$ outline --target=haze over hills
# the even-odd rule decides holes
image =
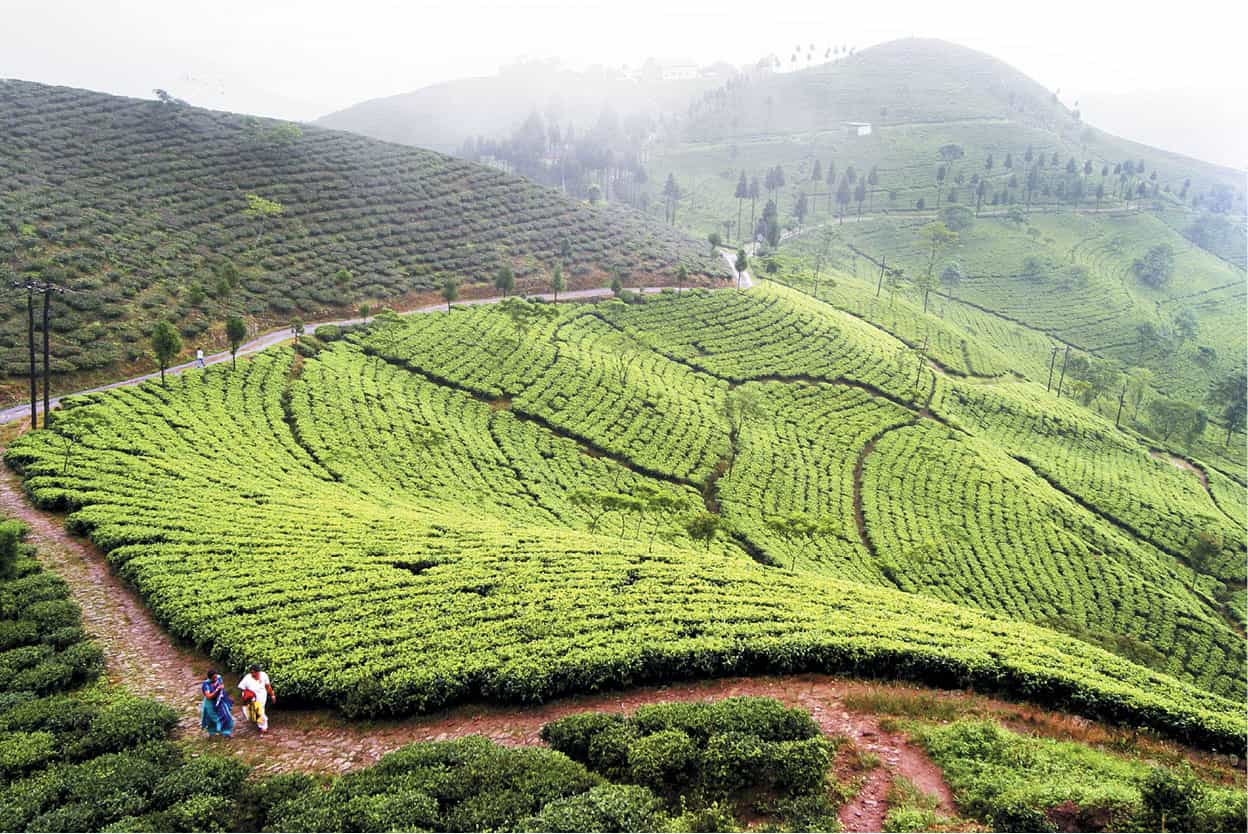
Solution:
[[[1227,89],[1221,90],[1171,89],[1121,93],[1085,93],[1080,95],[1080,106],[1088,119],[1112,132],[1142,142],[1241,171],[1248,170],[1248,102],[1242,90]],[[1215,129],[1209,122],[1210,113],[1218,116],[1219,126]]]
[[[54,370],[63,373],[110,367],[146,358],[147,336],[158,317],[172,319],[190,345],[222,345],[221,322],[233,311],[267,324],[397,302],[415,292],[436,290],[447,279],[484,284],[504,263],[516,271],[520,287],[544,277],[561,261],[573,286],[602,286],[618,268],[629,282],[669,281],[678,262],[695,274],[726,276],[725,265],[681,233],[621,207],[593,208],[496,170],[435,153],[312,126],[304,127],[161,102],[129,99],[17,81],[0,84],[0,211],[0,247],[26,274],[47,271],[71,290],[52,321]],[[4,301],[0,346],[5,375],[22,373],[25,299],[9,293]],[[252,205],[249,194],[269,202]]]
[[[729,66],[703,76],[692,66],[673,67],[651,60],[631,78],[620,71],[601,68],[579,71],[563,68],[553,61],[537,61],[504,66],[496,75],[449,81],[399,95],[363,102],[320,118],[317,123],[327,127],[349,130],[378,138],[454,153],[467,138],[497,138],[508,133],[534,111],[554,126],[590,129],[607,109],[622,117],[654,118],[682,110],[691,98],[723,81],[721,75],[732,72]],[[664,78],[675,68],[680,74]]]
[[[33,398],[41,335],[63,398],[0,412],[0,640],[0,830],[583,831],[1247,831],[1248,662],[1248,221],[1242,172],[1114,136],[1003,60],[941,40],[909,38],[858,51],[814,44],[854,15],[824,8],[793,53],[737,71],[652,61],[632,75],[533,63],[357,105],[308,126],[196,108],[160,89],[154,102],[3,79],[0,86],[0,398]],[[568,19],[588,9],[456,4],[483,25],[438,28],[439,4],[402,14],[431,45],[354,8],[254,10],[229,46],[268,40],[251,80],[289,87],[290,53],[326,56],[301,82],[352,62],[366,87],[366,68],[493,66],[501,49],[672,43],[739,53],[793,6],[694,33],[702,18],[683,9],[611,8],[620,25],[571,40]],[[1043,23],[1104,42],[1101,30],[1048,7],[1021,13],[1036,46]],[[228,344],[231,350],[166,371],[173,358]],[[223,699],[236,682],[257,697],[236,711]],[[314,35],[353,17],[339,39]],[[1018,28],[1011,9],[986,23]]]

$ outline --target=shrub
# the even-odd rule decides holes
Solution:
[[[187,762],[163,777],[153,788],[153,800],[161,808],[198,796],[231,797],[238,793],[248,775],[249,768],[236,758],[216,755],[200,757]]]
[[[578,761],[584,762],[588,760],[590,743],[597,735],[610,726],[624,726],[628,720],[625,716],[612,713],[588,712],[569,716],[544,725],[540,732],[540,738],[551,747]]]
[[[627,785],[599,785],[582,794],[554,801],[546,805],[539,814],[523,822],[521,830],[540,832],[579,832],[602,831],[637,832],[662,830],[667,821],[661,800],[645,787]]]
[[[331,342],[336,341],[342,338],[342,328],[336,325],[322,325],[315,328],[313,336],[323,342]]]
[[[660,792],[675,793],[691,781],[699,758],[699,753],[690,737],[679,730],[662,730],[632,741],[627,750],[627,767],[630,780]]]

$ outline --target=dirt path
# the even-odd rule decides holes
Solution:
[[[1157,448],[1149,448],[1150,457],[1169,463],[1175,467],[1195,474],[1206,492],[1212,498],[1209,487],[1208,479],[1204,470],[1182,457]]]
[[[135,592],[110,571],[103,556],[89,541],[68,535],[59,516],[40,512],[28,504],[16,474],[6,470],[0,472],[0,514],[22,520],[30,526],[29,539],[48,568],[65,578],[83,611],[84,626],[105,652],[109,680],[135,693],[167,704],[179,712],[178,735],[196,750],[232,751],[263,772],[303,771],[339,773],[369,765],[388,752],[410,742],[444,740],[478,733],[505,745],[538,744],[541,726],[564,715],[587,710],[629,712],[644,704],[669,701],[711,700],[740,695],[766,696],[809,710],[827,734],[849,737],[861,750],[877,755],[881,763],[867,775],[862,793],[842,811],[847,831],[878,830],[886,809],[883,798],[894,775],[903,775],[944,802],[952,801],[939,771],[922,752],[898,734],[882,732],[875,717],[847,711],[842,697],[862,684],[823,675],[715,679],[568,698],[537,706],[464,705],[438,714],[397,721],[352,722],[328,710],[283,710],[280,701],[273,711],[274,730],[262,741],[251,727],[240,724],[235,741],[209,740],[197,731],[198,681],[212,662],[196,649],[178,644],[154,620]]]

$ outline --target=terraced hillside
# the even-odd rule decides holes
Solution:
[[[223,322],[230,313],[248,314],[259,325],[286,324],[291,318],[400,302],[413,293],[438,289],[447,278],[471,284],[490,281],[503,264],[513,268],[520,288],[540,282],[560,263],[571,286],[602,286],[617,270],[628,284],[669,282],[677,265],[684,263],[697,281],[727,275],[723,264],[678,232],[623,209],[592,209],[515,177],[433,153],[314,127],[293,126],[170,103],[129,99],[17,81],[0,81],[0,250],[6,273],[52,279],[73,291],[57,298],[51,324],[53,371],[64,374],[146,363],[149,333],[158,319],[169,317],[180,329],[188,346],[223,346]],[[24,371],[25,294],[9,292],[0,305],[0,371],[9,378]]]
[[[733,83],[694,106],[684,141],[656,147],[650,166],[653,200],[670,175],[681,189],[676,221],[695,235],[716,231],[729,241],[758,240],[777,277],[813,289],[818,269],[847,277],[823,281],[822,296],[927,350],[951,372],[991,375],[1012,372],[1046,383],[1052,348],[1072,349],[1076,367],[1108,363],[1099,380],[1115,388],[1093,392],[1111,410],[1124,377],[1149,394],[1130,412],[1133,422],[1159,445],[1180,443],[1188,453],[1213,460],[1240,483],[1245,479],[1242,434],[1227,439],[1222,405],[1208,398],[1214,384],[1243,371],[1248,303],[1243,253],[1248,250],[1244,174],[1121,139],[1090,127],[1028,77],[989,56],[940,41],[910,39],[880,45],[820,67]],[[1179,400],[1204,413],[1211,425],[1187,440],[1152,417],[1146,402],[1156,399]],[[933,223],[945,224],[957,237],[934,250],[924,234]],[[871,121],[871,135],[848,136],[844,121]],[[909,311],[929,304],[937,315],[914,318]]]
[[[372,325],[306,359],[279,349],[240,364],[78,399],[46,430],[24,435],[5,454],[39,505],[70,510],[69,527],[90,535],[170,630],[234,666],[260,658],[283,693],[367,715],[419,712],[469,698],[530,702],[559,693],[753,670],[835,670],[981,687],[1147,726],[1208,746],[1243,746],[1244,637],[1227,593],[1242,578],[1242,529],[1190,475],[1154,458],[1102,418],[1013,379],[961,381],[939,373],[879,328],[792,291],[768,285],[745,292],[667,294],[644,303],[547,308],[553,315],[523,315],[514,309],[468,308]],[[1222,557],[1194,566],[1184,550],[1200,528],[1181,519],[1190,510],[1227,536]]]

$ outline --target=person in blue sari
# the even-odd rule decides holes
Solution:
[[[201,684],[203,699],[201,704],[200,725],[210,735],[221,735],[227,738],[233,737],[234,720],[231,710],[233,703],[229,696],[222,678],[215,670],[209,670]]]

